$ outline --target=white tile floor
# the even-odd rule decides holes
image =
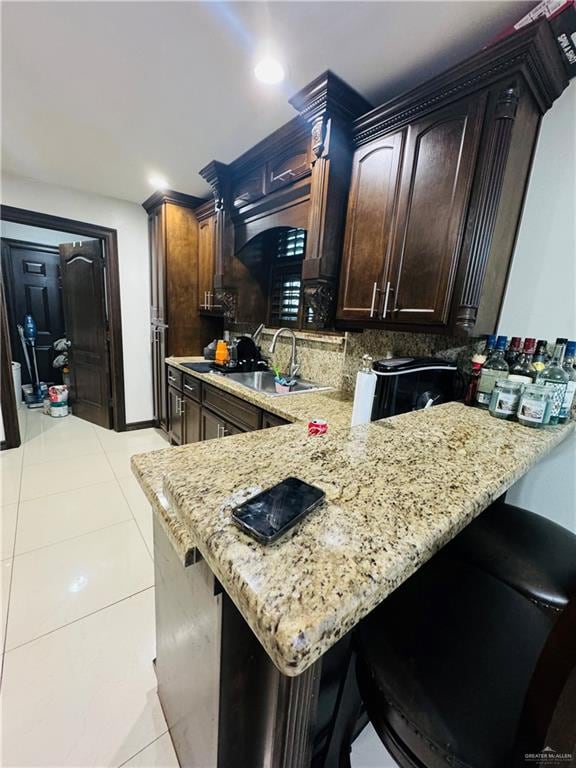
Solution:
[[[154,656],[154,611],[151,509],[130,470],[129,457],[134,453],[166,447],[164,436],[152,429],[121,433],[107,431],[71,416],[58,420],[24,409],[20,410],[23,447],[0,453],[1,491],[0,501],[1,527],[0,560],[2,671],[2,690],[0,695],[1,763],[4,768],[28,767],[81,768],[177,768],[178,764],[156,694],[156,682],[151,661]],[[371,729],[366,729],[353,747],[353,768],[394,768],[395,763],[389,758]]]

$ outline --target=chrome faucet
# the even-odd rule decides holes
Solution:
[[[252,335],[252,340],[254,341],[255,345],[259,339],[259,338],[265,327],[265,323],[261,323]]]
[[[269,349],[270,353],[274,353],[277,340],[280,335],[285,332],[291,335],[292,341],[291,355],[289,367],[289,374],[290,378],[297,377],[300,367],[297,363],[296,344],[296,337],[293,330],[289,328],[283,327],[277,330],[274,335]]]

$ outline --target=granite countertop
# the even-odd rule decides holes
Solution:
[[[307,393],[305,392],[283,396],[270,396],[256,391],[237,383],[223,375],[212,373],[199,373],[184,366],[184,362],[207,362],[201,357],[170,357],[165,359],[166,363],[177,368],[183,372],[230,393],[234,394],[266,411],[277,415],[291,422],[303,421],[307,422],[314,418],[326,420],[330,426],[340,425],[344,426],[349,424],[351,419],[353,397],[336,390],[329,390]]]
[[[201,553],[280,671],[289,676],[299,675],[477,515],[572,431],[575,423],[536,431],[490,417],[487,412],[452,403],[353,428],[336,425],[325,436],[309,437],[304,422],[132,457],[133,469],[185,563],[193,546]],[[262,546],[230,523],[231,506],[261,487],[268,487],[291,474],[324,488],[327,501],[275,544]]]

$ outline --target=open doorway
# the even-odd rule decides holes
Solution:
[[[5,301],[5,319],[11,350],[11,359],[20,363],[23,383],[28,383],[30,378],[50,383],[63,383],[62,366],[53,367],[59,353],[68,357],[69,378],[64,371],[64,383],[69,383],[72,407],[75,416],[103,427],[121,431],[126,429],[116,231],[90,224],[3,206],[1,210],[2,226],[2,284]],[[15,429],[18,425],[17,414],[10,413],[11,405],[6,386],[2,386],[2,411],[5,435],[4,447],[16,447],[20,441]],[[18,328],[27,314],[35,320],[35,362],[23,342]],[[2,378],[6,383],[12,375],[2,355]],[[57,343],[64,338],[70,342],[69,348],[64,342]],[[55,341],[61,349],[54,349]]]

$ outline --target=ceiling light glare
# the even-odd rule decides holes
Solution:
[[[267,56],[259,61],[256,65],[254,71],[255,77],[262,83],[271,85],[281,83],[285,77],[285,70],[281,63],[273,57]]]
[[[153,175],[148,178],[148,181],[151,187],[156,190],[164,190],[168,189],[168,184],[167,180],[163,177],[157,175]]]

